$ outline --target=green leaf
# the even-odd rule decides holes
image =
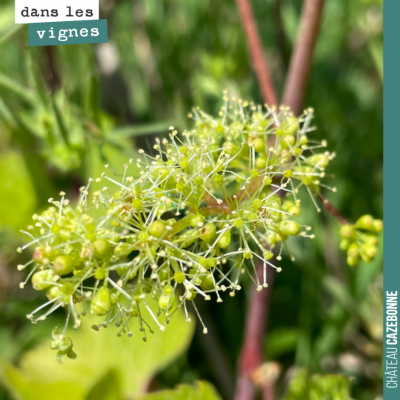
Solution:
[[[293,379],[291,380],[285,400],[350,400],[350,382],[348,378],[342,375],[317,375],[309,376],[306,370],[299,370]]]
[[[7,362],[3,362],[1,366],[0,376],[3,384],[8,389],[15,399],[22,400],[39,400],[70,399],[79,399],[80,398],[81,389],[78,384],[72,381],[56,382],[44,381],[38,382],[27,376]]]
[[[21,85],[12,79],[5,75],[1,73],[0,74],[0,87],[2,87],[11,91],[23,99],[31,103],[33,103],[35,99],[31,90]]]
[[[139,398],[136,400],[219,400],[221,399],[213,387],[209,383],[200,381],[201,382],[197,382],[195,386],[183,385],[178,386],[175,390],[166,390],[149,394],[145,396]]]
[[[36,195],[34,186],[31,177],[24,161],[21,155],[15,151],[9,151],[0,155],[0,161],[0,227],[5,226],[17,230],[25,226],[33,213],[36,205]]]
[[[0,37],[0,46],[3,44],[10,38],[19,30],[23,27],[22,23],[21,25],[16,25],[13,27],[9,29],[9,31],[4,34]]]
[[[165,367],[174,359],[186,350],[191,340],[195,324],[186,322],[183,311],[178,310],[163,333],[153,327],[155,334],[147,334],[147,342],[143,342],[137,321],[132,324],[133,337],[124,336],[116,337],[117,329],[111,326],[98,332],[92,331],[91,326],[99,321],[98,317],[86,316],[83,320],[82,326],[77,330],[71,330],[66,333],[74,342],[74,351],[78,354],[77,360],[63,359],[63,364],[57,364],[55,360],[55,353],[50,350],[50,340],[45,342],[22,357],[19,369],[3,367],[3,380],[9,382],[8,387],[23,400],[34,400],[34,396],[26,395],[30,391],[36,395],[45,387],[71,384],[74,394],[67,390],[55,391],[57,400],[84,400],[95,384],[112,370],[117,375],[121,385],[121,391],[124,398],[141,394],[154,374]],[[152,318],[145,309],[142,314],[148,323],[152,325]],[[148,299],[148,303],[156,313],[156,301]],[[10,380],[9,374],[18,377]],[[38,395],[36,399],[45,399]]]
[[[122,400],[121,388],[118,373],[113,370],[111,370],[98,381],[91,389],[86,397],[86,400]]]
[[[268,340],[266,340],[266,351],[269,359],[276,359],[282,355],[290,352],[295,350],[298,342],[299,336],[298,329],[291,329],[283,328],[281,329],[277,329],[268,334]]]
[[[170,122],[158,122],[156,123],[142,124],[140,125],[117,128],[107,133],[106,137],[113,138],[127,138],[159,133],[167,133],[169,128],[174,123]]]

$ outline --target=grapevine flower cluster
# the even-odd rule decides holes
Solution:
[[[132,325],[137,324],[145,337],[156,325],[162,332],[174,313],[181,307],[190,321],[187,306],[190,302],[207,334],[194,300],[200,298],[222,302],[221,292],[228,291],[231,297],[239,290],[242,276],[247,274],[260,291],[268,286],[268,270],[282,271],[273,261],[274,253],[278,262],[290,236],[299,236],[312,239],[311,228],[295,221],[301,210],[301,203],[297,196],[301,188],[305,189],[318,210],[317,197],[321,186],[333,190],[321,182],[328,164],[336,154],[326,151],[327,141],[313,141],[308,136],[312,129],[313,109],[308,109],[299,117],[295,117],[288,107],[259,106],[245,101],[224,99],[224,103],[216,119],[197,108],[190,115],[195,121],[194,129],[180,134],[171,126],[168,139],[156,140],[154,156],[141,151],[142,158],[126,163],[122,176],[117,177],[107,170],[98,179],[90,179],[87,187],[82,187],[76,206],[72,206],[61,191],[59,200],[49,199],[50,207],[41,214],[33,216],[34,223],[24,232],[33,239],[18,251],[34,246],[33,258],[26,264],[18,266],[19,271],[29,267],[30,271],[23,287],[30,281],[35,290],[45,291],[48,301],[27,316],[33,323],[42,320],[60,307],[65,307],[67,316],[65,327],[54,332],[53,348],[57,350],[59,358],[65,355],[73,358],[72,341],[64,335],[70,320],[76,328],[87,313],[103,317],[91,328],[98,330],[111,324],[118,328],[117,335],[132,335]],[[153,312],[148,303],[149,296],[157,300],[158,312]],[[359,235],[358,229],[349,227],[348,240]],[[139,177],[131,176],[130,171],[135,164],[140,171]],[[256,271],[257,263],[263,264],[263,274],[259,277]]]
[[[374,259],[378,251],[377,247],[378,243],[378,239],[377,235],[383,230],[383,220],[375,219],[370,215],[367,214],[360,217],[354,225],[348,224],[341,225],[340,232],[342,239],[340,244],[340,248],[345,251],[347,251],[347,262],[349,266],[357,266],[361,260],[364,262],[369,262]]]

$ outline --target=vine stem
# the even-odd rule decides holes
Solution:
[[[252,290],[248,306],[243,346],[239,358],[239,367],[235,400],[254,400],[256,393],[256,389],[251,379],[251,374],[263,363],[263,335],[267,325],[270,304],[273,279],[269,279],[269,289],[258,292],[254,286]],[[314,50],[319,28],[324,0],[305,0],[301,18],[298,38],[291,61],[285,88],[283,104],[290,106],[296,115],[300,112],[303,102]],[[277,104],[277,99],[266,60],[264,58],[260,39],[249,0],[237,0],[237,2],[258,82],[265,102],[271,105]],[[267,384],[263,389],[263,400],[274,400],[274,384]],[[335,216],[334,208],[330,204],[323,201],[324,206],[329,205],[331,214]],[[256,268],[259,275],[263,265],[259,263]]]
[[[277,98],[273,84],[271,79],[267,62],[264,56],[260,38],[256,26],[251,6],[248,0],[236,0],[239,9],[240,15],[245,32],[249,50],[251,54],[252,62],[257,78],[264,102],[270,105],[277,105]]]
[[[298,35],[298,39],[296,43],[294,51],[292,55],[286,82],[283,98],[283,104],[289,106],[296,115],[300,115],[306,90],[308,79],[310,73],[313,56],[319,30],[324,0],[305,0],[302,13]]]

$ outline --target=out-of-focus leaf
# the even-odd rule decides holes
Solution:
[[[33,213],[36,205],[36,195],[34,186],[30,174],[20,153],[13,151],[9,151],[0,155],[0,226],[5,226],[15,229],[19,229],[26,225],[26,223]]]
[[[107,133],[105,137],[114,138],[127,138],[131,137],[144,136],[149,134],[164,133],[168,132],[168,128],[174,123],[172,122],[155,122],[157,123],[142,124],[135,126],[129,126],[125,127],[117,128]]]
[[[46,382],[44,379],[42,382],[38,382],[26,376],[19,370],[7,362],[3,362],[1,366],[1,372],[0,374],[2,382],[6,388],[10,391],[15,399],[22,400],[39,400],[70,399],[78,399],[81,392],[79,385],[72,381],[56,382]]]
[[[269,359],[276,359],[280,356],[296,349],[299,333],[297,329],[284,329],[277,329],[268,334],[268,340],[266,340],[266,351]]]
[[[1,97],[0,98],[0,118],[12,127],[15,128],[17,123],[16,122],[11,112]]]
[[[314,375],[309,377],[306,370],[300,370],[290,382],[287,394],[284,400],[350,400],[350,383],[348,378],[342,375]]]
[[[74,350],[78,356],[76,360],[64,359],[62,365],[55,363],[55,353],[50,350],[50,340],[44,343],[28,353],[22,358],[19,370],[7,365],[3,370],[3,378],[9,381],[8,385],[23,400],[32,400],[36,397],[25,397],[27,392],[38,393],[45,387],[50,388],[54,386],[71,384],[74,391],[73,395],[68,391],[57,390],[52,394],[57,393],[57,400],[83,400],[87,394],[100,379],[111,370],[115,371],[121,384],[121,390],[123,398],[141,394],[151,378],[156,372],[163,368],[187,348],[193,335],[194,324],[186,322],[183,311],[179,310],[171,320],[164,333],[154,328],[155,334],[147,334],[147,342],[143,342],[137,321],[131,328],[133,333],[132,337],[125,336],[117,337],[115,327],[110,327],[93,333],[91,326],[99,320],[94,317],[88,316],[84,318],[81,329],[66,333],[74,340]],[[152,325],[152,318],[146,309],[141,313],[148,323]],[[156,302],[150,299],[148,303],[156,313]],[[9,379],[10,373],[16,379]]]
[[[10,28],[11,29],[0,37],[0,46],[10,38],[19,30],[25,25],[21,24],[19,25],[15,25],[14,27]]]
[[[0,74],[0,87],[2,87],[11,91],[23,99],[29,102],[33,103],[34,101],[34,97],[30,89],[28,89],[9,77],[1,73]]]
[[[195,386],[183,385],[178,386],[175,390],[166,390],[149,394],[145,396],[139,398],[136,400],[220,400],[220,397],[213,387],[209,383],[200,381],[201,382],[197,382]]]
[[[121,387],[118,374],[113,370],[111,370],[98,381],[92,388],[86,397],[86,400],[122,400]]]
[[[66,145],[69,145],[70,141],[68,134],[68,130],[67,130],[63,116],[59,107],[54,98],[53,96],[52,99],[52,105],[55,117],[59,130],[60,133]]]

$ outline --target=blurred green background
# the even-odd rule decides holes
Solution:
[[[48,341],[57,316],[34,326],[24,316],[43,301],[42,294],[29,289],[19,290],[19,282],[26,278],[15,267],[28,256],[16,254],[15,249],[26,240],[18,231],[31,223],[31,215],[46,207],[47,199],[63,189],[72,199],[88,178],[100,175],[104,163],[116,170],[136,154],[136,147],[151,150],[153,139],[165,135],[171,124],[181,131],[192,126],[187,114],[195,104],[214,114],[220,108],[222,91],[226,89],[233,95],[261,102],[235,0],[100,0],[100,17],[109,20],[109,42],[105,44],[28,48],[27,27],[14,25],[14,0],[0,0],[0,226],[0,399],[114,399],[135,398],[146,389],[155,390],[172,388],[179,383],[192,384],[199,380],[209,381],[224,400],[233,398],[237,362],[242,341],[245,314],[250,287],[219,305],[201,304],[201,312],[209,329],[208,336],[181,321],[171,326],[171,335],[142,344],[140,336],[118,343],[111,336],[95,338],[96,333],[77,332],[72,334],[81,346],[77,361],[69,361],[62,367],[56,365]],[[374,262],[350,270],[339,248],[338,223],[325,213],[319,214],[310,206],[302,215],[318,237],[313,241],[294,241],[292,249],[297,262],[282,261],[283,272],[275,280],[264,358],[281,364],[282,370],[277,382],[277,399],[309,399],[308,395],[287,389],[295,371],[301,369],[312,374],[342,374],[350,378],[352,398],[363,400],[382,399],[382,251]],[[329,168],[328,182],[339,189],[328,197],[350,222],[367,213],[382,218],[382,0],[327,0],[305,103],[315,108],[315,138],[328,140],[329,149],[338,155]],[[296,35],[302,0],[251,0],[274,83],[281,94]],[[173,395],[178,399],[216,399],[211,386],[202,382],[198,387],[184,387]]]

